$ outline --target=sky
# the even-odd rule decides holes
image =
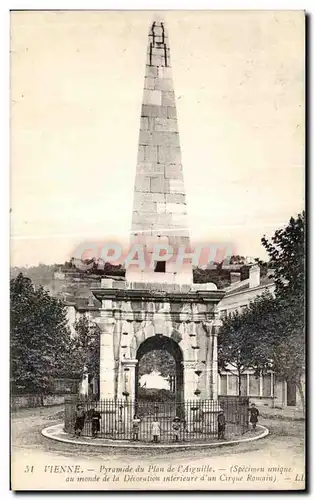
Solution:
[[[89,12],[28,12],[11,12],[11,266],[60,263],[70,259],[78,246],[87,241],[128,240],[131,219],[148,30],[154,16],[152,12],[127,11]],[[238,254],[265,258],[260,239],[264,234],[270,236],[304,208],[304,13],[300,11],[210,11],[196,12],[166,11],[163,16],[169,35],[180,139],[192,242],[230,242]]]

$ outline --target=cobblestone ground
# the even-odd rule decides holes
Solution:
[[[118,465],[124,465],[140,463],[143,467],[153,463],[158,467],[163,464],[188,464],[195,466],[207,463],[219,463],[222,468],[230,466],[231,460],[236,464],[257,464],[261,466],[276,465],[291,467],[296,471],[304,471],[304,421],[286,421],[274,419],[260,419],[260,423],[268,427],[270,431],[269,437],[254,442],[220,448],[193,450],[168,450],[158,449],[126,451],[110,448],[95,447],[54,442],[42,436],[40,431],[44,428],[61,422],[63,413],[60,407],[32,409],[25,409],[12,414],[11,434],[12,438],[12,461],[16,463],[21,459],[28,459],[30,463],[39,461],[43,464],[73,462],[79,458],[92,466],[100,462],[111,466]]]

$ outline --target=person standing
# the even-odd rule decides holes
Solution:
[[[141,421],[137,414],[135,414],[133,419],[132,426],[132,430],[133,440],[139,440],[139,436],[140,426]]]
[[[82,405],[80,404],[78,404],[76,408],[75,419],[74,432],[76,437],[79,437],[81,434],[84,427],[85,420],[86,416],[86,414]]]
[[[250,409],[249,407],[250,417],[250,422],[254,431],[256,430],[256,425],[258,421],[259,411],[256,407],[254,403],[253,402]]]
[[[100,430],[100,423],[101,415],[99,411],[95,408],[94,407],[91,414],[92,430],[92,437],[95,438],[97,434]]]
[[[224,412],[221,410],[218,414],[217,420],[218,428],[218,439],[224,439],[225,435],[226,420],[225,417]]]
[[[175,441],[179,441],[181,424],[180,419],[180,418],[176,416],[173,420],[172,423],[172,431],[173,437]]]
[[[157,419],[157,417],[156,416],[152,423],[151,429],[153,440],[153,442],[158,442],[160,438],[160,424]]]

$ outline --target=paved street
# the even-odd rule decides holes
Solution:
[[[200,466],[208,464],[220,470],[228,470],[232,464],[264,467],[268,466],[285,467],[292,470],[286,479],[287,482],[293,481],[298,473],[302,473],[304,469],[304,422],[298,421],[266,420],[261,418],[260,423],[268,427],[271,434],[266,438],[253,442],[230,447],[198,450],[187,450],[183,451],[163,450],[128,451],[128,455],[124,450],[59,443],[49,440],[41,435],[41,430],[46,427],[60,422],[62,417],[62,408],[58,407],[37,409],[25,409],[12,414],[12,463],[14,479],[24,473],[27,464],[30,468],[34,463],[37,469],[50,464],[66,464],[83,463],[92,470],[98,470],[100,465],[105,466],[127,466],[131,464],[138,464],[145,468],[152,465],[154,456],[154,466],[158,468],[166,465],[173,465],[177,467],[181,465]],[[54,487],[55,475],[45,475],[45,487]],[[31,475],[23,474],[23,480],[31,481]],[[232,487],[232,484],[220,485],[219,488],[226,487]],[[282,471],[278,481],[283,479]],[[278,488],[283,488],[282,481]],[[130,488],[135,485],[131,483]]]

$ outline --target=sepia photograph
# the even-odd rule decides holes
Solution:
[[[305,286],[306,234],[305,191],[305,68],[306,16],[303,10],[11,10],[10,15],[10,361],[11,490],[16,491],[305,491],[307,483],[305,442],[306,398]]]

